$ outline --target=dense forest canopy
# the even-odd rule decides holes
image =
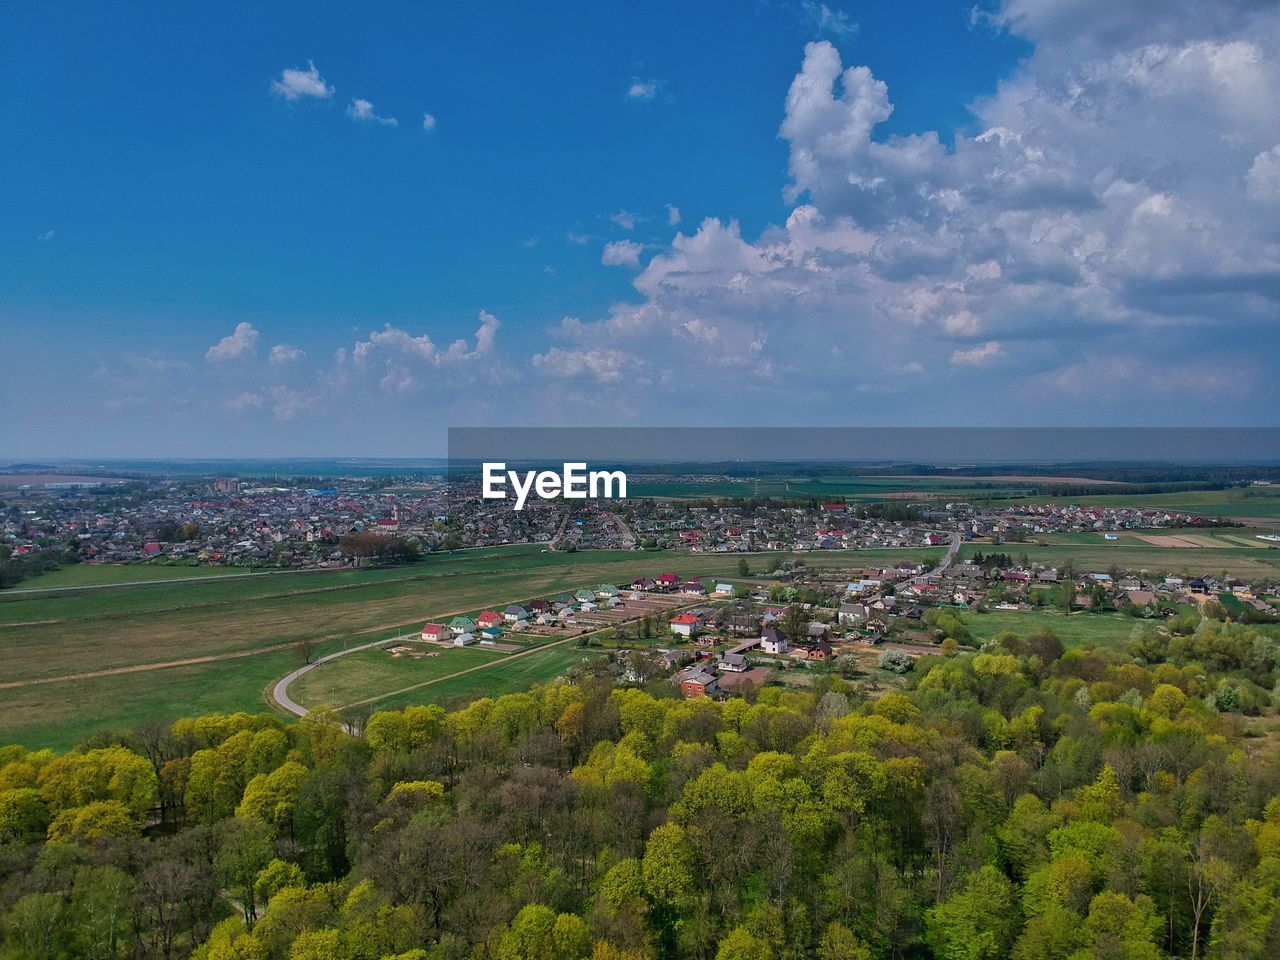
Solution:
[[[977,653],[922,658],[906,675],[905,688],[862,699],[837,675],[820,675],[807,691],[769,687],[726,701],[680,699],[666,680],[632,688],[590,675],[450,711],[431,705],[374,714],[355,737],[324,712],[290,725],[269,714],[193,717],[94,740],[67,754],[0,747],[0,956],[12,958],[198,958],[202,960],[659,960],[848,960],[877,957],[1000,958],[1272,958],[1280,955],[1280,757],[1272,700],[1280,643],[1254,627],[1207,621],[1186,637],[1142,625],[1127,649],[1064,648],[1054,637],[1003,635]]]

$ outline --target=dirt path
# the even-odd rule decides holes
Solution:
[[[177,660],[124,666],[74,674],[0,682],[0,690],[12,689],[40,685],[75,681],[201,664],[226,660],[240,659],[289,649],[296,644],[289,643],[251,650]]]

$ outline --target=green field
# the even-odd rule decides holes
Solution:
[[[1065,498],[1047,498],[1037,492],[1046,484],[1057,486],[1061,481],[1039,481],[1032,477],[1001,480],[997,478],[928,476],[897,477],[828,475],[817,478],[774,474],[751,478],[716,477],[708,480],[639,478],[628,484],[628,496],[681,498],[762,496],[868,500],[882,499],[892,495],[920,493],[921,499],[943,496],[960,498],[996,507],[1020,504],[1066,503],[1119,507],[1131,506],[1234,518],[1280,519],[1280,487],[1235,487],[1223,490],[1196,490],[1168,493],[1123,492]],[[1086,479],[1072,481],[1084,486],[1100,482]]]
[[[62,750],[71,748],[85,736],[106,731],[124,731],[145,720],[215,712],[266,711],[265,690],[302,663],[296,651],[288,650],[236,659],[151,672],[129,673],[91,681],[40,685],[0,691],[0,743],[18,743],[33,749],[47,747]],[[340,644],[332,640],[317,647],[320,655],[340,648]]]
[[[110,585],[133,582],[200,577],[261,575],[248,568],[181,565],[144,564],[76,564],[40,574],[22,581],[21,585],[11,589],[0,595],[20,594],[24,591],[54,588]]]
[[[437,556],[410,567],[234,579],[215,577],[42,595],[0,594],[0,650],[4,665],[0,683],[67,677],[89,672],[155,664],[154,669],[0,690],[0,741],[65,746],[92,730],[120,728],[150,716],[170,718],[206,709],[265,707],[262,689],[297,665],[297,650],[283,648],[304,638],[352,643],[393,635],[428,620],[570,589],[670,570],[683,575],[723,576],[737,573],[737,556],[603,551],[556,555],[536,546],[515,546]],[[910,550],[857,553],[832,551],[804,556],[809,563],[852,564],[916,555]],[[557,652],[546,663],[513,662],[511,684],[543,673],[562,658]],[[248,654],[248,656],[180,666],[180,660]],[[502,681],[503,673],[484,680]]]
[[[381,691],[393,690],[441,677],[472,667],[505,659],[507,654],[474,646],[467,648],[429,648],[439,656],[423,659],[395,658],[381,647],[362,650],[317,666],[290,686],[289,695],[297,702],[310,708],[321,706],[340,706],[370,697]]]
[[[1147,571],[1151,574],[1180,575],[1184,573],[1210,575],[1227,574],[1244,578],[1280,577],[1280,549],[1249,546],[1231,542],[1226,536],[1242,536],[1244,532],[1229,528],[1221,531],[1191,530],[1182,532],[1199,537],[1209,537],[1221,545],[1210,547],[1171,547],[1152,544],[1124,532],[1118,540],[1110,541],[1095,533],[1047,535],[1038,538],[1041,542],[1008,542],[1000,544],[969,544],[961,548],[960,559],[967,559],[978,553],[1004,552],[1017,560],[1025,555],[1031,562],[1058,567],[1070,559],[1078,571],[1106,571],[1113,565],[1125,570]],[[1179,530],[1155,531],[1159,534],[1177,535]]]
[[[1129,506],[1219,516],[1236,519],[1250,517],[1280,519],[1280,486],[1266,486],[1151,494],[1135,493],[1121,493],[1062,499],[1026,498],[1015,501],[999,500],[996,505],[1014,503],[1064,503],[1120,507]]]
[[[651,497],[666,498],[735,497],[766,496],[778,498],[815,498],[823,500],[883,498],[890,494],[919,493],[922,497],[932,494],[954,497],[1016,497],[1033,495],[1037,489],[1035,482],[987,480],[969,477],[878,477],[830,475],[817,478],[773,475],[756,478],[733,478],[721,477],[705,480],[674,478],[670,480],[638,479],[628,483],[628,498]]]
[[[123,728],[146,717],[173,717],[211,709],[252,709],[265,706],[264,688],[298,664],[297,641],[306,638],[333,646],[392,636],[423,622],[576,588],[670,570],[685,576],[736,576],[738,555],[591,551],[563,555],[524,545],[439,555],[408,567],[247,577],[195,576],[176,583],[143,583],[39,594],[0,593],[0,650],[4,665],[0,684],[55,678],[57,682],[0,689],[0,740],[64,746],[95,730]],[[1248,577],[1275,576],[1280,552],[1224,542],[1222,548],[1164,548],[1129,540],[1089,542],[1089,535],[1052,544],[967,545],[964,554],[995,549],[1057,565],[1070,557],[1079,569],[1107,569],[1111,564],[1171,572],[1230,573]],[[294,693],[307,702],[350,701],[345,694],[386,692],[435,675],[447,657],[413,662],[371,652],[303,677]],[[476,692],[495,692],[554,677],[583,654],[568,645],[414,691],[404,702],[452,702]],[[857,552],[825,551],[800,555],[811,566],[848,566],[938,555],[938,551],[901,549]],[[1074,631],[1100,628],[1112,639],[1128,632],[1090,615],[1063,622],[1064,640],[1080,642]],[[1026,614],[989,614],[973,627],[984,635],[1027,624]],[[75,675],[140,666],[151,669],[86,678]],[[458,652],[461,657],[501,656],[480,650]],[[365,676],[344,677],[352,665],[367,670]],[[332,674],[336,688],[327,696],[322,689]],[[766,560],[756,555],[747,560],[758,570]],[[117,568],[136,580],[137,567],[125,567]],[[1234,536],[1242,531],[1214,531],[1214,536]],[[215,658],[203,663],[183,663],[195,658]]]
[[[1122,613],[1074,613],[1068,616],[1059,611],[1042,609],[1026,611],[991,610],[984,613],[973,611],[963,613],[962,619],[976,638],[985,640],[1006,631],[1028,636],[1045,629],[1051,630],[1069,647],[1085,644],[1118,645],[1128,640],[1136,626],[1144,622]]]
[[[598,656],[571,643],[554,647],[530,656],[506,660],[489,668],[377,701],[372,707],[380,710],[401,708],[413,704],[436,703],[449,707],[455,707],[478,697],[496,697],[507,693],[521,691],[536,683],[548,683],[587,657]],[[373,696],[377,691],[372,691],[365,696]]]

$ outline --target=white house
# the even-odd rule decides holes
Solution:
[[[789,649],[787,637],[777,629],[771,627],[766,629],[762,632],[760,644],[762,649],[765,653],[778,655],[787,653]]]
[[[701,623],[699,618],[689,613],[685,613],[677,616],[670,621],[670,628],[672,633],[684,637],[692,637],[697,631]]]

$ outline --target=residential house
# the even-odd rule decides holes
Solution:
[[[868,617],[868,607],[862,603],[845,603],[841,604],[838,610],[838,621],[841,625],[854,626],[864,621]]]
[[[677,674],[680,690],[685,697],[691,699],[714,695],[718,690],[718,677],[700,664],[695,664]]]
[[[777,655],[786,654],[789,649],[788,639],[781,631],[773,627],[766,627],[761,634],[760,644],[763,652]]]
[[[746,657],[740,653],[726,653],[720,657],[718,666],[720,670],[735,672],[745,672],[749,667]]]
[[[834,654],[831,644],[824,639],[813,641],[805,640],[797,643],[795,655],[801,659],[824,662],[830,660]]]
[[[690,613],[682,613],[671,619],[669,625],[672,633],[687,638],[694,636],[701,626],[701,619]]]
[[[422,629],[421,634],[422,640],[430,642],[439,642],[448,639],[452,634],[450,628],[442,624],[432,623],[426,623]]]

